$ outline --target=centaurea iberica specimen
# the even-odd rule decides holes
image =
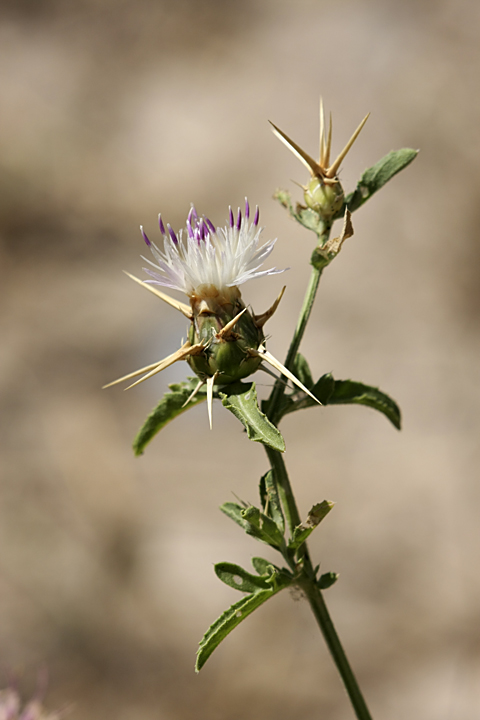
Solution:
[[[401,412],[395,402],[377,388],[349,380],[335,380],[329,372],[314,381],[307,361],[299,352],[323,271],[338,255],[345,240],[353,235],[351,214],[416,157],[416,150],[407,149],[391,152],[363,174],[355,190],[346,196],[336,173],[366,121],[366,117],[335,161],[330,163],[332,131],[331,120],[327,135],[321,106],[320,158],[318,163],[274,125],[275,132],[309,170],[312,178],[304,188],[305,205],[293,207],[288,191],[276,191],[276,197],[298,223],[315,233],[317,240],[311,256],[312,273],[284,365],[266,352],[263,325],[276,309],[280,297],[264,315],[253,315],[242,301],[238,286],[250,278],[281,272],[276,269],[259,270],[274,246],[272,241],[259,247],[258,211],[250,224],[249,206],[235,218],[231,210],[227,228],[217,228],[206,218],[199,218],[193,207],[186,222],[186,240],[159,221],[164,243],[161,251],[143,234],[156,259],[148,283],[132,278],[190,318],[189,340],[173,355],[116,381],[125,380],[145,372],[142,381],[179,359],[186,359],[199,379],[173,384],[140,430],[133,444],[138,455],[161,428],[192,405],[207,399],[210,414],[214,396],[244,424],[249,438],[264,444],[271,469],[260,479],[260,507],[245,502],[223,504],[221,510],[251,536],[278,552],[284,561],[278,566],[261,557],[251,558],[255,575],[230,562],[217,563],[214,570],[221,581],[245,594],[213,623],[200,643],[196,667],[198,672],[221,641],[246,617],[284,587],[299,586],[308,601],[345,686],[358,719],[372,720],[325,604],[323,592],[338,579],[334,572],[319,574],[319,567],[312,564],[307,546],[307,538],[329,512],[334,504],[325,500],[313,506],[302,522],[283,458],[285,443],[277,427],[284,415],[307,407],[351,403],[369,406],[384,414],[399,429]],[[242,382],[266,361],[280,373],[268,398],[258,406],[254,382]],[[179,303],[152,286],[161,285],[187,293],[191,305]],[[338,238],[329,239],[333,221],[343,218],[343,228]]]
[[[253,374],[264,361],[290,375],[276,359],[266,350],[263,326],[276,310],[284,291],[266,312],[259,315],[252,314],[243,302],[238,286],[251,279],[285,272],[276,268],[265,270],[259,269],[273,250],[275,240],[260,244],[259,211],[257,207],[251,223],[249,203],[246,199],[244,216],[239,208],[236,218],[230,206],[229,221],[225,228],[216,228],[208,217],[199,217],[195,207],[191,207],[186,223],[186,232],[179,231],[178,236],[168,223],[166,230],[160,214],[158,220],[163,240],[163,250],[150,240],[141,226],[142,235],[157,263],[143,257],[152,268],[144,268],[151,279],[144,282],[131,276],[135,280],[181,312],[191,320],[187,341],[175,352],[162,360],[120,378],[105,386],[105,388],[143,374],[129,389],[158,373],[177,361],[186,360],[200,380],[187,401],[192,400],[203,384],[206,384],[210,425],[214,385],[222,386],[234,383]],[[190,301],[190,308],[152,287],[159,285],[185,293]],[[293,374],[290,379],[308,394],[309,392]]]

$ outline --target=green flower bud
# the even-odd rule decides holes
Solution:
[[[322,177],[318,176],[313,176],[306,186],[304,194],[306,205],[320,215],[322,219],[329,220],[339,212],[344,202],[344,192],[340,183],[337,179],[324,181]]]

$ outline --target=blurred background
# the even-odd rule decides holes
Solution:
[[[270,197],[277,186],[288,187],[297,200],[307,172],[268,129],[269,118],[312,154],[317,152],[319,95],[334,118],[333,152],[338,152],[367,111],[373,113],[342,170],[344,188],[352,190],[362,172],[390,150],[406,146],[422,149],[416,161],[354,216],[355,234],[325,277],[302,349],[316,377],[325,372],[379,386],[402,405],[405,429],[399,434],[381,415],[361,406],[314,409],[285,418],[286,459],[303,513],[324,497],[338,504],[312,539],[312,556],[341,577],[326,598],[375,719],[469,720],[480,715],[479,429],[480,189],[480,5],[470,0],[411,1],[234,0],[73,0],[2,0],[0,7],[0,247],[1,281],[0,684],[16,671],[26,694],[32,693],[38,668],[49,667],[49,708],[72,704],[74,720],[107,717],[123,720],[343,719],[354,716],[306,603],[285,591],[263,607],[222,644],[198,677],[193,672],[196,645],[211,622],[240,595],[216,580],[212,563],[227,560],[248,566],[252,554],[275,558],[217,510],[235,495],[256,503],[258,480],[268,467],[262,446],[248,442],[235,419],[215,404],[212,433],[203,404],[171,423],[136,460],[130,448],[135,433],[169,383],[183,379],[189,370],[182,362],[126,394],[119,387],[101,391],[102,384],[175,351],[186,331],[186,319],[128,280],[122,269],[142,277],[140,222],[154,238],[158,211],[177,229],[183,224],[191,202],[220,225],[245,196],[260,207],[265,239],[279,237],[271,263],[290,272],[244,285],[242,297],[261,313],[287,282],[287,293],[268,327],[270,352],[283,359],[303,297],[314,236],[293,223]],[[270,378],[260,374],[261,393],[268,393]]]

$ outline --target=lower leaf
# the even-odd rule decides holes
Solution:
[[[207,631],[199,644],[195,669],[198,673],[205,663],[224,638],[255,610],[281,590],[291,584],[292,580],[284,573],[275,574],[276,582],[268,589],[249,594],[235,603],[222,614],[210,627]]]
[[[206,399],[206,392],[205,388],[201,388],[196,394],[193,399],[186,403],[198,384],[198,378],[190,378],[188,382],[183,382],[169,385],[170,390],[167,391],[156,407],[147,418],[134,440],[133,445],[134,453],[138,456],[142,454],[146,446],[155,435],[166,425],[177,416]]]

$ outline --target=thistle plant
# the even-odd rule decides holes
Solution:
[[[128,387],[135,386],[178,361],[186,360],[194,374],[183,382],[173,384],[143,424],[133,443],[135,455],[140,455],[153,437],[169,422],[198,403],[206,401],[211,428],[213,400],[217,400],[243,424],[249,438],[264,445],[270,467],[260,480],[258,507],[245,502],[226,502],[220,509],[249,535],[279,553],[278,565],[261,557],[252,557],[253,573],[227,561],[215,564],[215,572],[220,580],[243,595],[210,626],[200,643],[195,669],[199,671],[224,638],[258,607],[285,588],[299,587],[311,608],[345,686],[357,718],[372,719],[325,604],[324,593],[337,579],[336,572],[321,573],[311,559],[306,540],[334,506],[326,499],[314,505],[302,520],[284,462],[285,443],[278,426],[286,414],[307,408],[343,404],[361,404],[381,412],[399,430],[401,421],[400,411],[394,400],[377,388],[350,380],[337,380],[328,372],[316,380],[299,348],[306,329],[323,271],[336,259],[345,241],[353,235],[352,214],[386,183],[413,160],[418,152],[409,148],[391,152],[364,173],[353,191],[346,195],[338,177],[340,167],[367,120],[366,116],[336,159],[331,161],[332,119],[326,129],[322,104],[320,110],[320,154],[318,163],[273,123],[273,131],[310,171],[310,178],[303,187],[305,202],[293,205],[289,192],[278,189],[274,195],[295,221],[314,234],[315,242],[311,256],[311,274],[292,340],[283,364],[267,350],[263,328],[280,303],[285,287],[270,307],[257,315],[244,303],[239,287],[249,280],[284,272],[276,268],[261,269],[274,248],[275,240],[260,242],[259,212],[257,208],[251,221],[249,203],[235,215],[230,207],[226,227],[216,227],[208,217],[200,217],[192,204],[184,228],[177,233],[158,216],[162,245],[156,246],[141,227],[143,238],[155,260],[146,258],[148,279],[143,281],[127,273],[132,279],[184,315],[189,321],[188,338],[175,353],[122,377],[105,387],[140,377]],[[275,377],[269,396],[259,403],[254,380],[249,377],[259,369]],[[159,286],[182,292],[188,297],[188,305],[159,290]],[[338,237],[329,237],[335,220],[343,222]]]

